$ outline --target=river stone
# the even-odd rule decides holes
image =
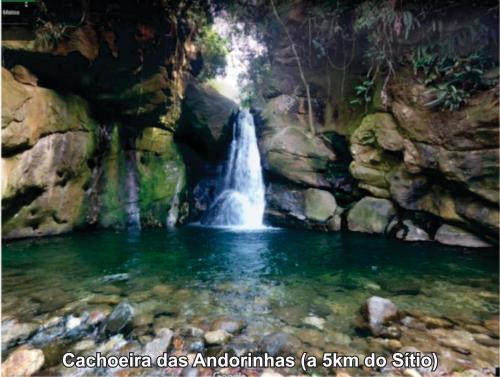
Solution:
[[[125,300],[116,306],[105,322],[103,327],[103,331],[110,334],[125,333],[130,332],[130,326],[133,320],[134,316],[134,310],[132,306]]]
[[[153,323],[154,319],[153,315],[150,313],[141,313],[135,316],[134,315],[133,323],[132,321],[134,327],[145,327],[150,325]]]
[[[306,217],[312,220],[317,221],[323,222],[327,220],[334,215],[337,208],[337,204],[334,196],[330,192],[322,190],[312,188],[305,191],[305,213]]]
[[[499,331],[500,333],[499,326],[499,320],[498,315],[484,321],[483,326],[490,332],[489,336],[490,335],[496,338],[499,338]]]
[[[239,333],[245,326],[245,322],[241,320],[227,319],[222,318],[218,319],[212,323],[211,330],[222,330],[227,332],[231,334]]]
[[[151,291],[153,295],[154,295],[161,298],[168,298],[175,290],[175,288],[169,285],[164,284],[160,284],[155,286],[154,286]]]
[[[206,332],[204,335],[205,342],[209,345],[219,345],[224,344],[231,338],[231,334],[226,331],[219,329],[220,330],[210,331]]]
[[[163,328],[157,333],[158,337],[151,341],[146,344],[144,348],[144,354],[150,357],[154,363],[157,358],[161,356],[165,352],[167,352],[168,347],[169,347],[173,337],[173,331],[167,328]]]
[[[358,232],[375,233],[383,233],[390,220],[396,213],[396,209],[394,205],[390,200],[370,197],[365,197],[358,202],[357,202],[349,212],[347,218],[349,230]]]
[[[42,351],[38,349],[19,348],[12,353],[2,365],[2,376],[9,377],[30,376],[40,370],[44,363],[44,355]]]
[[[20,323],[15,320],[10,320],[2,322],[1,331],[2,350],[4,351],[10,346],[15,343],[26,340],[28,338],[36,331],[38,326],[33,323]]]
[[[460,228],[448,224],[444,224],[438,228],[435,236],[435,240],[443,244],[447,245],[469,247],[475,248],[490,247],[491,245],[485,242],[474,235]]]
[[[261,347],[263,351],[274,357],[281,355],[293,355],[297,351],[301,349],[301,342],[295,337],[293,335],[281,332],[267,334],[261,341]]]
[[[313,316],[309,316],[305,318],[304,318],[302,322],[307,325],[314,327],[320,330],[323,330],[325,322],[325,319],[319,317]]]
[[[383,325],[389,321],[396,318],[397,314],[397,309],[395,305],[389,300],[381,297],[376,296],[372,296],[366,302],[361,309],[361,313],[365,319],[368,323],[370,331],[376,336],[381,333],[383,329]]]
[[[396,238],[411,242],[424,241],[430,241],[429,234],[424,230],[418,227],[410,220],[403,220],[403,224],[406,228],[406,232],[404,229],[400,229],[396,234]]]
[[[84,339],[78,342],[73,345],[73,350],[78,353],[82,353],[82,352],[90,350],[95,348],[96,346],[95,341],[91,339]]]
[[[119,296],[115,294],[111,295],[107,295],[97,294],[93,296],[88,300],[89,304],[94,304],[98,305],[100,304],[117,305],[121,300],[120,296]]]

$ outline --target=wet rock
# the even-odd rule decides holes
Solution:
[[[39,312],[43,313],[52,312],[65,306],[72,299],[70,295],[61,289],[57,288],[49,289],[33,293],[31,298],[36,302],[40,303]]]
[[[499,318],[497,314],[496,316],[484,321],[483,324],[485,328],[489,331],[491,336],[498,338],[500,329],[499,328]]]
[[[142,313],[135,315],[132,324],[133,322],[133,327],[143,327],[151,325],[153,323],[154,319],[153,315],[150,313]]]
[[[45,361],[44,364],[44,368],[48,368],[57,365],[61,362],[62,358],[68,347],[68,344],[60,341],[56,341],[45,345],[42,349]]]
[[[419,320],[425,323],[426,327],[430,329],[439,328],[449,328],[453,327],[453,324],[445,319],[425,315],[425,316],[420,317]]]
[[[169,329],[165,328],[160,330],[157,337],[153,340],[147,343],[144,348],[144,354],[150,356],[153,362],[160,356],[165,352],[166,352],[171,343],[173,336],[173,331]]]
[[[382,332],[384,324],[397,317],[397,308],[390,300],[376,296],[371,296],[367,301],[361,309],[361,313],[366,321],[368,322],[368,326],[370,330],[373,334],[377,336]]]
[[[300,341],[309,345],[321,348],[325,348],[325,336],[321,332],[317,330],[307,329],[301,329],[303,330],[298,330],[295,334]]]
[[[95,341],[91,339],[84,339],[74,344],[72,348],[76,353],[81,353],[94,349],[96,346]]]
[[[337,209],[337,204],[334,196],[329,192],[324,190],[314,189],[308,189],[305,193],[305,213],[306,217],[314,221],[324,222],[334,215]]]
[[[187,347],[190,352],[192,352],[199,353],[204,351],[205,345],[203,341],[204,340],[193,340],[189,342],[188,343],[188,347]]]
[[[70,331],[76,328],[81,325],[82,325],[83,321],[83,319],[79,317],[77,317],[70,315],[66,320],[65,326],[66,330],[66,331]]]
[[[299,326],[302,322],[304,314],[305,314],[303,309],[293,306],[295,307],[281,307],[274,310],[275,315],[286,323],[290,325],[295,327]]]
[[[115,286],[115,285],[108,284],[106,285],[99,286],[92,290],[95,292],[111,295],[121,295],[122,291],[119,287]]]
[[[123,301],[114,308],[112,312],[104,323],[103,328],[103,332],[111,334],[123,333],[127,333],[131,331],[131,326],[134,316],[134,310],[132,306],[127,301]]]
[[[31,339],[31,343],[36,347],[43,347],[49,343],[59,338],[63,338],[65,334],[66,330],[65,323],[65,319],[61,317],[54,317],[41,326],[35,335]]]
[[[9,377],[30,376],[40,370],[44,363],[44,355],[42,351],[38,349],[30,349],[22,347],[10,354],[6,361],[2,363],[2,376]]]
[[[325,322],[325,319],[323,318],[313,316],[309,316],[305,318],[304,317],[303,323],[310,326],[314,327],[320,330],[323,330]]]
[[[258,346],[253,338],[245,335],[241,335],[232,339],[228,346],[232,351],[235,355],[240,356],[246,354],[250,352],[254,353],[258,351]]]
[[[240,332],[245,326],[245,322],[241,320],[230,319],[226,319],[222,318],[217,320],[212,324],[211,329],[212,330],[222,330],[227,332],[231,334],[235,334]]]
[[[125,345],[127,344],[122,334],[118,334],[113,336],[108,340],[97,348],[97,351],[100,352],[105,355],[111,352],[119,349]]]
[[[466,247],[479,248],[488,247],[492,246],[474,235],[460,228],[448,224],[444,224],[440,227],[439,227],[435,235],[435,240],[443,244],[448,245],[453,245]]]
[[[106,275],[101,279],[104,283],[116,282],[123,281],[127,281],[129,278],[129,274],[127,273],[118,273],[114,274]]]
[[[429,234],[424,230],[418,227],[410,220],[404,220],[403,223],[404,229],[400,229],[400,230],[396,232],[396,238],[411,242],[424,241],[430,241]]]
[[[500,343],[499,339],[496,339],[484,334],[473,334],[473,337],[476,342],[482,345],[489,347],[493,347],[498,348],[500,344]]]
[[[301,346],[301,342],[295,337],[293,335],[281,332],[267,334],[261,341],[260,345],[263,351],[274,357],[280,355],[293,355],[299,350]]]
[[[349,212],[347,218],[349,230],[353,231],[371,233],[383,233],[391,218],[396,214],[396,210],[394,204],[389,200],[370,197],[365,197],[358,202],[357,202]]]
[[[25,340],[35,333],[38,327],[35,323],[20,323],[15,320],[2,321],[1,331],[2,351],[3,351],[17,343]]]
[[[98,304],[116,305],[121,302],[121,297],[117,295],[113,294],[114,295],[107,295],[97,294],[93,296],[88,300],[89,305],[90,304]]]
[[[88,323],[93,326],[95,326],[103,322],[106,318],[109,313],[110,315],[111,310],[109,307],[109,312],[102,310],[93,310],[89,315]]]
[[[204,334],[204,338],[206,343],[209,345],[220,345],[224,344],[231,338],[231,334],[223,330],[216,330],[214,331],[209,331]]]
[[[157,297],[164,298],[169,298],[169,297],[175,290],[175,288],[169,285],[164,284],[160,284],[155,286],[151,289],[152,294]]]

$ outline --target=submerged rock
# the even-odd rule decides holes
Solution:
[[[173,336],[173,331],[169,329],[165,328],[159,331],[156,338],[146,344],[144,348],[144,354],[150,357],[153,362],[160,356],[165,352],[166,352],[171,343]]]
[[[242,320],[237,320],[221,318],[212,323],[211,329],[214,330],[222,330],[227,332],[231,334],[239,333],[245,326],[245,322]]]
[[[287,355],[293,355],[301,346],[301,342],[295,337],[293,335],[281,332],[267,334],[261,341],[261,346],[262,350],[272,356]]]
[[[224,344],[232,337],[231,334],[226,331],[219,329],[220,330],[210,331],[206,332],[204,335],[205,342],[209,345],[220,345]]]
[[[393,203],[390,200],[371,197],[365,197],[355,204],[353,208],[349,212],[347,218],[349,230],[358,232],[375,233],[384,233],[385,230],[390,220],[396,213],[396,209]]]
[[[102,330],[105,333],[113,334],[122,333],[126,333],[130,332],[132,323],[134,316],[134,310],[132,306],[125,300],[115,307],[107,319],[104,323]]]
[[[9,347],[17,343],[25,340],[31,336],[37,330],[38,326],[33,323],[20,323],[15,320],[10,320],[2,322],[1,330],[2,350],[3,352]]]
[[[480,248],[485,247],[491,247],[491,245],[485,242],[471,233],[468,232],[460,228],[447,224],[443,224],[437,231],[435,236],[435,240],[443,244],[448,245],[452,245],[459,246]]]
[[[2,376],[7,377],[18,377],[22,376],[25,377],[30,376],[40,370],[45,361],[43,352],[41,350],[37,349],[19,348],[9,355],[6,361],[2,363]]]
[[[302,322],[307,325],[314,327],[320,330],[323,330],[325,322],[325,319],[318,317],[313,316],[309,316],[309,317],[304,318]]]
[[[383,332],[383,325],[392,320],[396,318],[398,313],[396,307],[390,300],[380,297],[376,296],[372,296],[366,302],[361,309],[361,313],[368,324],[369,329],[373,334],[377,336]]]

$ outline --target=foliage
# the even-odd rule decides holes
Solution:
[[[393,73],[395,64],[399,61],[401,54],[399,43],[400,39],[408,40],[411,33],[421,27],[421,23],[411,10],[407,9],[398,9],[392,5],[390,1],[379,1],[373,0],[363,2],[356,10],[356,17],[354,23],[354,31],[357,33],[366,33],[368,42],[371,47],[366,50],[365,56],[370,64],[370,68],[375,71],[374,75],[377,76],[380,71],[387,71],[387,77]]]
[[[454,111],[460,108],[472,94],[495,85],[495,81],[488,80],[484,76],[486,71],[496,66],[496,64],[493,60],[478,52],[474,52],[467,56],[461,57],[440,56],[435,50],[426,47],[417,49],[412,60],[414,74],[422,76],[423,83],[431,88],[426,94],[434,98],[425,105],[432,108],[440,108],[444,110]]]
[[[361,84],[356,86],[355,90],[357,98],[350,101],[351,104],[361,105],[365,105],[369,104],[373,100],[374,90],[374,79],[367,78],[369,79],[364,80]]]
[[[200,47],[201,53],[203,60],[203,68],[199,78],[202,80],[208,80],[214,78],[219,75],[223,75],[227,64],[226,57],[229,52],[228,42],[209,26],[202,27],[202,29],[198,37],[198,44]]]
[[[263,87],[270,78],[270,70],[271,66],[267,57],[263,56],[259,56],[251,60],[246,74],[240,77],[239,78],[241,89],[241,105],[244,107],[251,107],[257,96],[257,88]]]

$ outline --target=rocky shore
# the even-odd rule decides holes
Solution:
[[[393,352],[438,353],[439,369],[434,374],[425,369],[399,369],[387,367],[380,370],[365,368],[344,370],[319,368],[316,373],[341,376],[354,375],[414,376],[445,375],[463,376],[480,375],[494,375],[494,368],[498,359],[499,333],[498,315],[477,321],[453,315],[439,317],[424,311],[400,309],[390,300],[376,296],[370,297],[357,311],[346,313],[351,335],[333,330],[330,324],[335,304],[317,309],[314,313],[294,312],[293,308],[271,309],[274,323],[265,331],[255,323],[229,315],[211,316],[181,315],[183,303],[192,293],[189,289],[179,288],[166,284],[159,284],[148,290],[132,292],[125,299],[120,288],[113,284],[103,284],[98,292],[76,301],[66,302],[69,298],[60,291],[46,292],[53,299],[41,298],[44,314],[36,316],[29,322],[5,314],[2,323],[2,347],[4,358],[1,371],[4,376],[55,375],[73,375],[101,373],[114,376],[132,376],[151,375],[152,369],[140,369],[79,370],[62,366],[62,356],[69,351],[76,356],[101,354],[106,355],[149,355],[153,361],[165,352],[177,356],[185,355],[191,362],[198,352],[206,356],[259,354],[267,353],[272,356],[293,356],[299,359],[302,353],[307,352],[321,359],[324,352],[335,352],[341,355],[355,355],[362,359],[371,352],[389,357]],[[155,375],[210,375],[216,372],[234,374],[275,376],[292,374],[301,375],[300,369],[278,369],[272,370],[250,369],[157,368],[153,365]],[[230,292],[238,287],[220,285],[217,292]],[[5,302],[3,307],[8,308],[10,303]]]

